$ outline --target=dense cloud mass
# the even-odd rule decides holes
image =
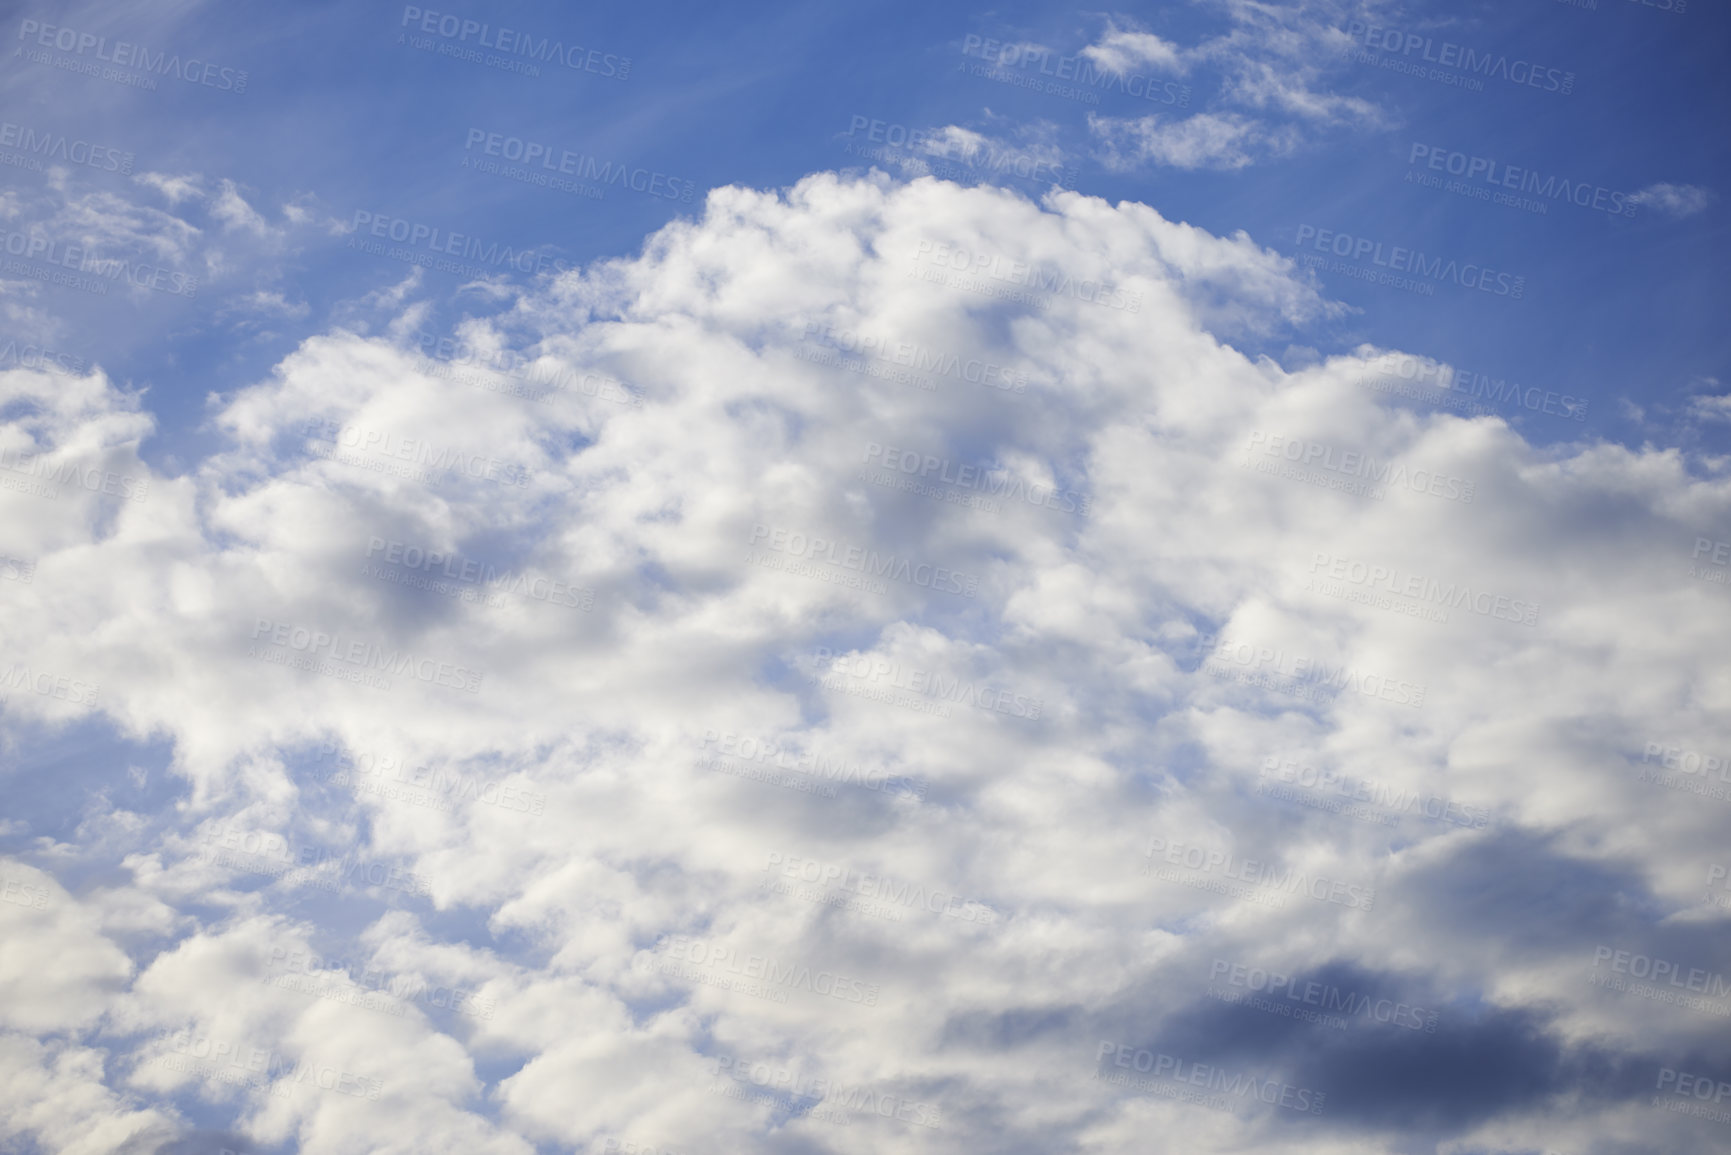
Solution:
[[[1220,238],[1135,202],[819,172],[780,192],[723,186],[628,257],[464,290],[465,321],[435,325],[422,276],[350,302],[343,320],[208,402],[209,456],[180,472],[139,456],[156,428],[145,398],[95,365],[0,370],[7,786],[19,796],[0,910],[0,1126],[32,1150],[108,1152],[952,1151],[1620,1152],[1695,1149],[1731,1070],[1724,836],[1731,629],[1713,527],[1731,524],[1725,463],[1668,448],[1532,443],[1502,418],[1426,411],[1401,395],[1448,372],[1429,358],[1365,344],[1349,355],[1269,356],[1339,309],[1307,271],[1244,234]],[[1170,46],[1122,34],[1110,59],[1166,61]]]

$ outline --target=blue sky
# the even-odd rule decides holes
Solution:
[[[1699,0],[1442,5],[1214,0],[1133,9],[878,7],[213,5],[190,2],[12,10],[0,91],[0,790],[0,1136],[22,1152],[1264,1151],[1604,1155],[1723,1147],[1731,1098],[1727,852],[1731,514],[1726,306],[1727,16]]]
[[[1587,8],[1538,3],[1393,9],[1358,23],[1432,41],[1397,58],[1435,57],[1449,42],[1500,60],[1477,92],[1322,53],[1324,31],[1352,27],[1352,8],[1321,5],[1278,19],[1313,36],[1279,65],[1304,70],[1303,87],[1324,101],[1363,107],[1304,115],[1238,91],[1235,71],[1276,62],[1266,44],[1151,75],[1189,88],[1184,107],[1099,86],[1096,105],[963,74],[967,38],[1046,46],[1049,73],[1115,27],[1147,31],[1184,50],[1218,42],[1235,28],[1230,8],[1200,4],[1111,12],[1055,10],[1043,5],[975,12],[914,6],[843,10],[652,5],[572,16],[558,6],[511,5],[488,13],[484,22],[630,59],[625,80],[568,68],[530,77],[416,51],[399,37],[453,44],[403,9],[308,5],[266,17],[244,7],[156,16],[91,9],[90,30],[205,54],[250,73],[245,94],[178,83],[147,94],[36,64],[13,73],[8,106],[40,131],[91,134],[137,156],[138,171],[217,173],[266,206],[300,201],[318,218],[349,222],[355,211],[377,211],[510,244],[545,245],[575,264],[636,251],[645,235],[693,206],[620,191],[600,202],[460,170],[468,131],[477,128],[665,173],[697,186],[781,187],[810,172],[844,166],[855,115],[910,129],[967,128],[1011,147],[1028,138],[1050,142],[1084,194],[1151,203],[1165,215],[1225,235],[1239,231],[1288,256],[1304,224],[1510,271],[1528,282],[1520,302],[1460,288],[1430,299],[1337,276],[1325,284],[1355,312],[1294,342],[1329,352],[1371,340],[1590,400],[1584,432],[1629,444],[1702,435],[1674,418],[1721,376],[1725,349],[1710,288],[1723,235],[1717,213],[1648,206],[1632,218],[1550,200],[1544,215],[1405,183],[1415,144],[1628,195],[1661,184],[1711,191],[1726,158],[1711,125],[1728,107],[1711,7],[1678,13],[1624,1]],[[286,289],[307,316],[238,342],[219,290],[159,306],[138,328],[92,301],[90,356],[153,386],[162,409],[195,426],[184,404],[270,362],[330,319],[333,306],[381,272],[341,250],[342,238],[299,238],[274,261],[235,280]],[[1251,149],[1242,168],[1217,155],[1186,168],[1151,160],[1110,167],[1088,117],[1132,119],[1151,112],[1173,122],[1194,114],[1239,115],[1290,141]],[[1524,63],[1575,76],[1568,95],[1502,78]],[[1041,184],[1009,181],[1034,196]]]

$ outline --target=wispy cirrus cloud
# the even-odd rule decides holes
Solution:
[[[1714,198],[1710,190],[1699,186],[1674,184],[1661,182],[1643,188],[1628,199],[1633,203],[1649,207],[1667,216],[1679,219],[1691,216],[1705,210],[1712,202]]]
[[[1198,76],[1200,68],[1212,71],[1220,82],[1209,109],[1180,117],[1164,113],[1133,117],[1089,116],[1089,129],[1101,147],[1100,160],[1117,171],[1146,165],[1182,169],[1239,169],[1287,155],[1332,129],[1376,130],[1392,122],[1389,113],[1361,97],[1340,95],[1328,89],[1347,39],[1341,29],[1347,17],[1361,12],[1364,6],[1325,2],[1279,8],[1247,0],[1219,0],[1211,6],[1228,20],[1230,30],[1187,47],[1174,46],[1152,34],[1108,22],[1106,33],[1083,53],[1120,72],[1136,64]]]

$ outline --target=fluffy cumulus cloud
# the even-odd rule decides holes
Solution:
[[[1130,202],[818,174],[781,193],[726,187],[629,256],[544,280],[445,330],[417,280],[349,305],[345,320],[212,401],[219,452],[171,477],[139,457],[154,428],[139,400],[96,368],[0,371],[0,493],[9,533],[0,611],[9,748],[84,742],[167,750],[168,773],[128,782],[126,754],[67,776],[60,824],[28,828],[33,854],[4,864],[4,1128],[44,1151],[1144,1151],[1346,1151],[1685,1150],[1698,1081],[1728,1080],[1724,859],[1727,551],[1707,527],[1731,523],[1731,481],[1679,452],[1581,444],[1538,450],[1503,421],[1419,411],[1382,387],[1439,367],[1372,346],[1290,370],[1239,350],[1247,338],[1291,340],[1334,308],[1302,273],[1244,235],[1221,239]],[[274,228],[230,184],[206,194],[223,235],[267,241]],[[1172,156],[1230,156],[1235,121],[1227,119],[1161,146]],[[1121,33],[1106,49],[1157,64],[1166,46]]]

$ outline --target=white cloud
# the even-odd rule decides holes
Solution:
[[[157,1151],[180,1131],[174,1113],[152,1108],[137,1108],[104,1085],[105,1052],[60,1040],[44,1042],[16,1034],[0,1035],[0,1116],[9,1135],[29,1137],[46,1149],[73,1155],[109,1155],[116,1152]]]
[[[239,297],[223,309],[224,315],[232,314],[249,315],[260,317],[279,317],[298,320],[310,315],[310,306],[304,301],[289,301],[280,290],[259,290]]]
[[[5,900],[0,902],[0,932],[10,945],[0,964],[0,1020],[7,1030],[46,1033],[90,1026],[101,1014],[108,995],[130,977],[131,963],[104,935],[97,915],[70,897],[49,874],[13,859],[0,861]]]
[[[1100,41],[1083,49],[1081,53],[1114,75],[1126,75],[1140,67],[1182,73],[1186,67],[1181,52],[1176,46],[1151,33],[1130,29],[1122,29],[1109,21],[1107,31]]]
[[[1350,18],[1361,17],[1376,5],[1332,0],[1309,0],[1297,5],[1276,7],[1253,0],[1214,0],[1214,4],[1232,23],[1231,31],[1195,47],[1194,55],[1219,65],[1225,72],[1225,98],[1246,107],[1284,112],[1320,126],[1331,124],[1377,127],[1386,115],[1369,102],[1353,97],[1342,97],[1320,88],[1327,76],[1338,67],[1338,58],[1350,42],[1343,30]]]
[[[1709,421],[1731,421],[1731,394],[1720,393],[1714,394],[1709,393],[1696,396],[1690,399],[1689,408],[1692,415],[1698,419]],[[1720,383],[1716,378],[1709,377],[1700,380],[1698,384],[1709,389],[1718,388]]]
[[[1034,189],[1074,183],[1074,169],[1067,169],[1067,155],[1055,125],[1044,120],[1010,126],[1010,137],[949,124],[927,131],[914,147],[905,150],[885,149],[865,153],[882,168],[896,171],[907,180],[930,176],[966,185],[981,183],[1006,184],[1014,180],[1028,182],[1019,187]]]
[[[1109,168],[1123,172],[1143,164],[1188,169],[1237,169],[1290,154],[1318,133],[1332,129],[1377,130],[1391,122],[1388,114],[1367,100],[1331,93],[1328,83],[1346,43],[1340,27],[1363,6],[1322,0],[1279,9],[1253,0],[1216,0],[1214,5],[1230,23],[1229,31],[1181,49],[1147,32],[1123,29],[1111,22],[1101,39],[1082,53],[1118,74],[1140,65],[1199,76],[1198,65],[1218,69],[1219,91],[1208,95],[1209,108],[1180,118],[1160,114],[1136,118],[1089,117],[1090,130],[1104,145],[1098,158]]]
[[[204,199],[208,194],[204,186],[205,178],[200,174],[189,174],[173,175],[151,172],[137,174],[133,178],[136,182],[155,189],[168,199],[171,208],[176,207],[184,200]]]
[[[1649,206],[1672,218],[1684,218],[1703,211],[1714,199],[1710,190],[1698,186],[1657,183],[1641,190],[1628,198],[1631,203]]]
[[[1294,340],[1332,307],[1274,251],[1096,199],[814,175],[781,194],[729,187],[625,257],[529,290],[420,355],[427,301],[417,280],[349,306],[355,324],[308,339],[269,373],[222,396],[211,424],[224,448],[184,478],[151,477],[147,500],[0,490],[0,506],[38,576],[0,604],[10,663],[101,683],[99,712],[127,736],[171,736],[180,805],[144,826],[117,812],[54,852],[57,869],[112,869],[129,893],[64,893],[64,922],[27,922],[30,959],[67,948],[80,991],[45,1001],[53,1022],[100,1023],[136,1097],[220,1102],[254,1140],[301,1148],[523,1151],[620,1135],[657,1146],[820,1144],[867,1131],[876,1150],[916,1145],[927,1133],[892,1117],[849,1131],[715,1091],[719,1055],[943,1108],[942,1145],[1069,1149],[1165,1126],[1189,1151],[1242,1150],[1279,1125],[1131,1093],[1094,1079],[1102,1038],[1329,1091],[1334,1132],[1281,1130],[1281,1147],[1321,1154],[1399,1134],[1483,1147],[1539,1125],[1678,1144],[1673,1120],[1612,1100],[1553,1109],[1545,1091],[1600,1055],[1687,1054],[1715,1025],[1586,983],[1595,941],[1634,942],[1644,904],[1689,905],[1723,825],[1707,803],[1636,778],[1647,742],[1710,750],[1729,697],[1723,589],[1688,575],[1690,546],[1731,513],[1731,484],[1673,451],[1531,446],[1501,421],[1416,414],[1357,384],[1382,350],[1296,360],[1293,373],[1234,348],[1237,333]],[[151,419],[105,378],[0,372],[1,446],[138,475]],[[1215,957],[1442,1003],[1449,1034],[1413,1040],[1373,1024],[1295,1037],[1207,995]],[[1352,1098],[1354,1072],[1430,1046],[1530,1065],[1530,1093],[1449,1103],[1440,1120]],[[264,983],[272,950],[289,947],[486,994],[498,1007],[486,1020],[419,1006],[398,1017]],[[1408,814],[1392,828],[1258,793],[1270,757],[1451,801],[1495,820],[1480,830]],[[378,1099],[303,1088],[292,1098],[155,1063],[181,1029],[383,1082]],[[1139,873],[1152,839],[1377,891],[1369,911],[1227,879],[1221,858],[1172,882]],[[1002,917],[985,925],[893,897],[766,890],[789,860],[988,905]],[[1486,594],[1437,622],[1404,612],[1333,559]],[[1317,702],[1249,677],[1298,662],[1352,668],[1357,680]],[[7,725],[90,718],[87,704],[12,687]],[[1399,467],[1380,498],[1341,492],[1343,455]],[[909,560],[878,592],[851,586],[853,548]],[[372,652],[412,656],[382,690],[348,681]],[[876,988],[870,1007],[797,983],[801,972]],[[329,635],[312,670],[271,659],[319,633]],[[1000,490],[990,510],[958,472],[981,461]],[[440,663],[485,674],[477,694],[440,683]],[[936,566],[976,583],[972,597],[931,588]],[[428,456],[479,477],[404,476]],[[552,582],[594,592],[588,610],[552,600]],[[961,703],[932,696],[958,680],[993,692]],[[795,566],[791,534],[836,544]],[[497,590],[462,576],[469,560],[507,575]],[[1533,919],[1550,902],[1579,903],[1581,919]],[[523,354],[517,377],[484,371],[505,350]],[[1539,607],[1531,625],[1494,616],[1515,601]],[[1680,928],[1677,957],[1707,957]],[[820,647],[858,662],[826,672]],[[737,986],[748,966],[773,997]],[[1197,637],[1225,640],[1209,668]]]
[[[1240,169],[1264,158],[1289,153],[1298,141],[1298,133],[1290,128],[1275,130],[1257,120],[1236,114],[1199,113],[1183,118],[1164,118],[1156,114],[1138,118],[1111,118],[1089,114],[1089,129],[1105,146],[1101,159],[1111,170],[1128,171],[1146,164],[1183,169]]]
[[[65,173],[33,192],[8,191],[0,205],[14,230],[28,236],[33,259],[59,265],[107,293],[120,292],[140,301],[155,293],[195,297],[202,288],[227,288],[243,271],[250,283],[242,298],[266,307],[286,297],[275,285],[286,274],[280,258],[308,228],[328,233],[333,222],[318,219],[306,203],[285,204],[282,224],[273,224],[249,204],[233,181],[221,179],[215,196],[208,194],[203,176],[148,173],[135,176],[136,183],[163,195],[169,208],[154,207],[156,197],[126,185],[118,192],[80,176]],[[7,283],[5,309],[17,319],[29,318],[30,332],[44,333],[60,327],[37,301],[45,283],[32,278]]]
[[[261,239],[274,239],[280,237],[280,230],[274,229],[241,195],[235,182],[226,179],[221,182],[221,190],[211,207],[211,214],[230,231],[238,230],[248,232]]]

